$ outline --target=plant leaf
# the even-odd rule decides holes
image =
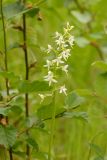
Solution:
[[[22,93],[36,92],[41,91],[48,91],[52,88],[50,87],[49,87],[48,83],[47,83],[44,81],[35,81],[31,82],[26,80],[27,81],[21,81],[18,88],[19,92]]]
[[[41,119],[47,119],[52,117],[53,109],[54,107],[52,103],[48,104],[50,105],[44,105],[40,107],[37,111],[37,116]],[[57,108],[56,113],[57,117],[63,116],[64,115],[60,115],[66,110],[63,108]]]
[[[10,147],[12,147],[14,144],[16,140],[16,136],[17,134],[16,129],[12,126],[9,125],[7,126],[0,125],[0,144],[7,148]]]
[[[91,14],[90,13],[86,11],[83,13],[82,13],[79,11],[73,11],[71,12],[74,17],[79,21],[82,23],[86,23],[90,22],[91,18]]]
[[[38,151],[39,149],[39,147],[36,141],[34,141],[36,140],[30,137],[28,138],[26,139],[28,140],[26,140],[29,146],[31,146]]]
[[[7,116],[10,111],[11,111],[11,107],[0,107],[0,114],[4,116]]]
[[[64,115],[64,117],[69,118],[74,118],[83,120],[88,121],[88,116],[87,112],[66,112]]]
[[[103,71],[107,71],[107,63],[103,61],[94,61],[96,62],[92,63],[92,66],[102,70]]]
[[[72,92],[66,97],[65,102],[66,106],[68,107],[75,108],[80,105],[84,103],[85,102],[85,98],[80,96],[75,92]]]

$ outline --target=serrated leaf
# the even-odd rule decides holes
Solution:
[[[14,127],[9,125],[10,126],[6,126],[0,125],[0,144],[7,148],[10,147],[12,147],[14,144],[16,140],[17,133],[15,128]]]
[[[65,100],[65,105],[68,107],[74,108],[84,103],[85,102],[85,98],[80,96],[75,92],[70,92],[72,93],[68,94]]]
[[[74,17],[79,21],[82,23],[87,23],[91,21],[91,14],[90,13],[86,11],[82,13],[79,11],[73,11],[71,12]]]
[[[41,91],[48,91],[52,88],[50,87],[49,87],[48,83],[47,83],[44,81],[35,81],[31,82],[26,80],[27,81],[21,81],[18,88],[19,92],[22,93],[36,92]]]

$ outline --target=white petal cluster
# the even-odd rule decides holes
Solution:
[[[66,89],[65,85],[64,85],[60,87],[59,93],[65,93],[63,94],[67,95],[66,90],[67,92],[67,87]]]
[[[57,75],[53,75],[57,72],[55,71],[60,69],[63,72],[68,73],[68,67],[69,67],[67,63],[68,58],[71,56],[71,50],[74,44],[74,37],[71,33],[71,32],[73,28],[74,27],[70,25],[68,21],[67,24],[65,28],[64,29],[63,34],[58,32],[55,32],[54,40],[54,44],[56,45],[52,46],[49,43],[47,48],[46,51],[48,53],[50,54],[48,54],[49,58],[47,58],[46,63],[44,66],[46,68],[47,68],[48,73],[44,78],[45,81],[48,81],[50,87],[53,84],[51,83],[56,83],[58,82]],[[62,93],[66,94],[66,90],[65,85],[60,88],[60,92],[58,93]],[[55,77],[57,78],[54,78]]]
[[[49,71],[48,72],[48,76],[47,74],[44,78],[44,80],[49,82],[49,86],[51,86],[52,82],[55,83],[57,83],[57,80],[54,79],[54,75],[53,72]]]
[[[53,49],[51,45],[48,44],[47,53],[50,53],[52,50]]]
[[[46,97],[51,97],[53,95],[51,94],[38,94],[41,99],[41,104],[43,102]]]

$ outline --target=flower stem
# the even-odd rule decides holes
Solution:
[[[56,105],[55,101],[56,95],[56,91],[54,91],[53,105],[52,119],[51,122],[51,131],[49,143],[49,149],[48,156],[48,160],[51,160],[52,158],[51,149],[52,151],[53,143],[54,134],[55,126],[55,117],[56,113],[55,115],[56,111]]]

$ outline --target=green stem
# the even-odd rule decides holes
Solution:
[[[56,102],[55,104],[56,91],[54,91],[54,95],[53,104],[53,110],[52,114],[51,127],[51,131],[49,145],[49,149],[48,156],[48,160],[51,160],[52,158],[51,152],[52,150],[53,144],[53,140],[55,127],[55,117],[56,113],[55,115],[56,111]]]
[[[7,56],[7,46],[6,33],[5,21],[3,11],[3,0],[1,0],[1,6],[0,4],[1,10],[1,16],[3,28],[3,34],[4,48],[4,60],[5,70],[7,73],[8,69],[8,65],[7,61],[8,63]],[[8,97],[9,95],[9,91],[8,78],[6,78],[5,81],[6,87],[6,91]],[[9,154],[10,160],[13,160],[12,148],[9,149]],[[6,119],[8,125],[8,116]]]

